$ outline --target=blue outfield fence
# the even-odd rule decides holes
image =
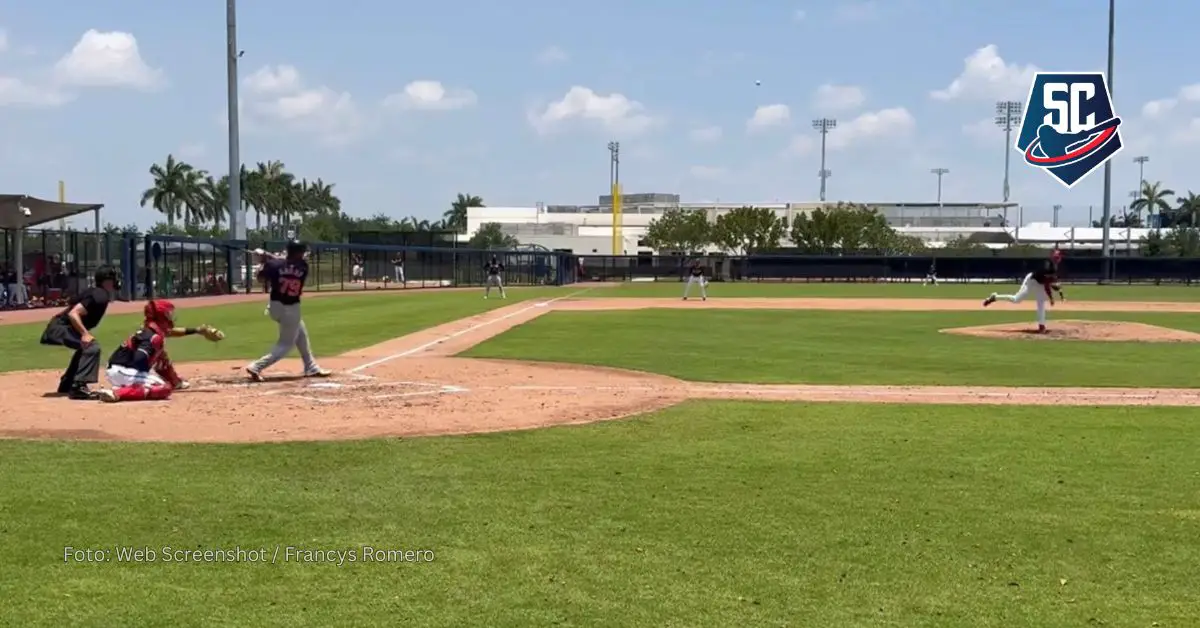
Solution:
[[[526,251],[489,251],[472,249],[351,243],[308,243],[310,275],[306,291],[399,290],[483,286],[485,282],[484,264],[494,255],[505,267],[503,282],[511,286],[563,285],[575,282],[577,277],[575,256],[569,253]],[[251,252],[256,247],[281,255],[287,244],[283,241],[258,243],[200,238],[148,235],[134,245],[122,270],[124,276],[139,278],[135,286],[131,286],[131,298],[142,298],[148,295],[173,298],[255,292],[262,289],[255,280],[259,259]]]
[[[687,274],[685,264],[697,258],[708,270],[713,281],[808,282],[921,282],[933,267],[940,280],[968,282],[1014,282],[1044,265],[1048,257],[961,256],[803,256],[769,255],[737,257],[715,256],[688,257],[676,256],[605,256],[589,255],[584,258],[582,275],[591,281],[683,281]],[[1177,283],[1190,284],[1200,282],[1200,258],[1159,258],[1074,256],[1068,251],[1059,273],[1064,283],[1099,283],[1105,280],[1105,264],[1111,265],[1111,282],[1116,283]]]

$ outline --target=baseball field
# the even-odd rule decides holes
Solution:
[[[194,387],[165,402],[103,404],[48,397],[70,353],[37,345],[47,312],[0,313],[0,624],[18,626],[738,626],[1190,626],[1200,614],[1193,574],[1200,559],[1200,456],[1200,287],[1066,287],[1068,301],[1051,308],[1048,334],[1034,334],[1033,304],[980,306],[988,292],[1015,292],[1016,286],[797,284],[713,284],[708,301],[680,300],[681,284],[510,289],[508,300],[483,300],[480,289],[320,295],[305,302],[305,320],[323,365],[337,372],[330,380],[298,380],[299,361],[281,363],[264,383],[248,384],[237,370],[274,343],[275,325],[263,315],[262,296],[178,301],[181,324],[212,323],[228,334],[220,344],[189,337],[171,341],[170,352]],[[140,316],[115,305],[96,335],[106,353],[139,324]]]

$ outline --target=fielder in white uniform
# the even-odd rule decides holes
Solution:
[[[689,267],[689,274],[685,288],[683,300],[688,300],[693,284],[699,287],[701,297],[704,302],[707,298],[706,289],[707,282],[704,275],[704,269],[698,261],[693,261]]]
[[[1012,303],[1020,303],[1032,293],[1036,301],[1038,332],[1042,333],[1046,332],[1046,305],[1048,301],[1051,306],[1055,303],[1054,293],[1058,294],[1061,299],[1063,295],[1058,283],[1056,275],[1052,269],[1046,268],[1027,274],[1017,292],[1009,295],[1004,295],[993,293],[982,302],[985,308],[1000,299]]]

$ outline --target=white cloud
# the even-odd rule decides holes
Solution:
[[[718,126],[708,126],[694,129],[690,131],[689,136],[692,141],[699,143],[705,143],[714,142],[720,140],[723,134],[722,128]]]
[[[559,65],[569,62],[569,55],[561,48],[555,45],[551,45],[541,51],[537,57],[537,63],[544,66]]]
[[[136,38],[131,34],[117,31],[103,32],[92,29],[84,33],[69,53],[58,61],[55,67],[55,76],[63,84],[87,87],[128,87],[146,90],[158,87],[164,82],[162,70],[152,68],[142,59]]]
[[[282,94],[294,92],[300,89],[301,85],[300,73],[293,65],[281,65],[273,67],[268,65],[259,69],[244,79],[243,84],[251,93],[262,95]]]
[[[539,134],[547,134],[572,122],[581,122],[597,124],[610,131],[633,135],[645,132],[659,121],[647,113],[644,105],[619,93],[603,95],[583,86],[572,86],[561,99],[551,102],[537,110],[529,111],[528,121]]]
[[[856,86],[840,86],[829,84],[825,84],[818,87],[814,99],[814,108],[820,112],[829,113],[857,109],[865,103],[866,97],[864,91]]]
[[[843,21],[847,21],[856,22],[867,21],[879,18],[882,14],[882,9],[876,0],[866,0],[860,1],[844,0],[835,10],[834,18]]]
[[[401,92],[389,95],[384,100],[384,106],[388,108],[407,110],[436,111],[447,111],[467,108],[475,105],[478,101],[477,95],[471,90],[463,88],[453,89],[447,89],[441,82],[430,80],[419,80],[408,83]]]
[[[62,92],[52,87],[36,85],[17,78],[0,76],[0,107],[5,106],[32,107],[58,107],[74,99],[72,95]]]
[[[239,104],[241,115],[251,129],[272,129],[281,131],[311,133],[323,143],[330,145],[344,145],[358,138],[364,130],[366,119],[349,93],[325,86],[307,87],[300,73],[292,66],[280,65],[273,68],[269,66],[260,69],[247,78],[248,98]]]
[[[965,135],[984,144],[991,143],[1001,143],[1001,137],[1003,134],[993,118],[985,118],[972,123],[963,125],[962,129]]]
[[[784,155],[797,155],[801,156],[811,154],[818,146],[817,141],[809,135],[797,135],[793,137],[786,150]]]
[[[1171,144],[1180,145],[1200,144],[1200,116],[1191,120],[1187,125],[1173,131],[1169,139]]]
[[[180,159],[189,160],[195,160],[203,157],[207,155],[207,148],[204,143],[195,142],[183,144],[176,152]]]
[[[1010,64],[1000,57],[997,45],[991,44],[977,50],[965,59],[963,72],[944,89],[931,92],[931,97],[937,100],[947,101],[954,100],[992,100],[1007,99],[1024,100],[1027,95],[1038,67],[1031,65]]]
[[[790,121],[790,110],[788,106],[783,104],[772,104],[758,107],[752,117],[747,121],[746,125],[748,131],[756,131],[786,124]]]
[[[832,149],[843,149],[880,139],[894,139],[907,137],[915,131],[916,121],[908,110],[900,107],[865,113],[844,124],[840,123],[837,128],[830,132],[827,139],[828,147]]]
[[[1141,111],[1143,116],[1147,118],[1161,118],[1173,111],[1182,103],[1191,103],[1200,102],[1200,84],[1183,86],[1175,97],[1153,100],[1144,104]]]
[[[688,175],[693,178],[703,180],[716,180],[724,178],[728,173],[727,169],[720,167],[712,166],[696,165],[689,168]]]

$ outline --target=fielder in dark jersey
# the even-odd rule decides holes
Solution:
[[[305,258],[306,246],[297,240],[288,243],[285,258],[269,256],[258,278],[266,287],[270,295],[268,314],[278,325],[279,335],[276,343],[268,354],[246,367],[247,374],[254,381],[262,380],[262,372],[282,359],[294,348],[298,349],[304,366],[304,377],[324,377],[330,375],[330,371],[321,368],[313,355],[308,335],[301,314],[301,301],[309,270]]]
[[[44,345],[65,347],[75,351],[67,369],[61,376],[57,390],[58,394],[67,394],[71,399],[84,400],[96,398],[89,387],[98,382],[102,348],[90,332],[101,323],[111,299],[111,293],[120,288],[115,269],[102,265],[95,273],[93,286],[70,298],[66,307],[52,318],[43,333],[40,343]]]
[[[693,285],[698,285],[700,290],[701,298],[706,301],[707,298],[706,289],[707,282],[705,278],[705,270],[699,261],[693,261],[688,268],[688,276],[683,297],[683,300],[688,300],[691,289]]]
[[[506,299],[506,295],[503,284],[502,276],[505,267],[497,259],[493,254],[488,262],[484,265],[484,269],[486,276],[485,299],[489,298],[490,292],[493,286],[499,288],[501,299]]]

